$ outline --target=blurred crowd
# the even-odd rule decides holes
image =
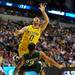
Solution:
[[[0,7],[0,14],[4,14],[16,16],[18,16],[29,17],[33,17],[37,14],[33,13],[33,11],[26,10],[22,10],[16,9],[15,10],[11,8],[7,7],[8,8],[4,7]]]
[[[68,29],[64,29],[57,25],[54,25],[50,23],[47,27],[46,29],[42,34],[40,38],[38,43],[37,44],[36,48],[37,50],[41,50],[45,52],[48,56],[53,58],[53,59],[59,63],[63,63],[68,67],[75,67],[75,36],[73,32],[70,32],[72,31]],[[13,33],[16,29],[20,29],[26,25],[32,24],[29,22],[30,23],[25,23],[24,21],[24,23],[20,21],[20,22],[18,21],[14,22],[10,20],[6,21],[0,18],[0,60],[2,56],[3,60],[3,61],[2,65],[7,66],[11,66],[15,65],[15,61],[17,64],[18,52],[18,46],[21,39],[21,36],[15,37],[13,34]]]
[[[36,48],[37,50],[41,50],[45,52],[48,56],[53,58],[56,61],[61,64],[62,63],[63,63],[67,66],[65,67],[75,67],[75,34],[74,34],[75,32],[73,32],[73,29],[66,29],[61,27],[61,25],[59,25],[59,22],[55,22],[54,25],[50,20],[50,22],[46,29],[42,34],[40,38],[38,44],[37,42]],[[4,20],[1,18],[0,19],[0,61],[3,57],[3,60],[1,61],[3,61],[1,65],[6,66],[12,66],[17,64],[14,64],[18,62],[18,46],[20,42],[21,38],[21,36],[15,37],[13,34],[13,32],[17,30],[17,29],[21,29],[21,28],[30,24],[31,24],[30,20],[29,23],[25,21],[26,22],[20,21]],[[25,13],[22,14],[22,11],[24,12],[24,10],[18,12],[19,11],[8,10],[2,7],[1,9],[0,7],[1,12],[0,10],[0,13],[5,14],[16,16],[20,16],[27,17],[31,16],[32,17],[29,13],[29,11],[25,11]],[[35,15],[34,13],[33,16]]]

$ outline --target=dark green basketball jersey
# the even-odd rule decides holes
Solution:
[[[25,54],[24,56],[25,64],[26,66],[30,66],[37,63],[39,60],[40,56],[40,52],[39,51],[35,51],[32,55],[30,54]]]

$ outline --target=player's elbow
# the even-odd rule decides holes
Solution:
[[[49,23],[49,19],[47,19],[47,23]]]
[[[45,22],[45,24],[48,24],[49,23],[49,19],[48,18]]]

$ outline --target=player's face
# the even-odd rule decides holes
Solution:
[[[37,17],[36,16],[33,20],[33,23],[34,27],[39,28],[40,24],[40,19]]]

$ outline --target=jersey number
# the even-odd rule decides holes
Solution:
[[[35,35],[31,35],[29,39],[31,42],[33,40],[34,36]]]

